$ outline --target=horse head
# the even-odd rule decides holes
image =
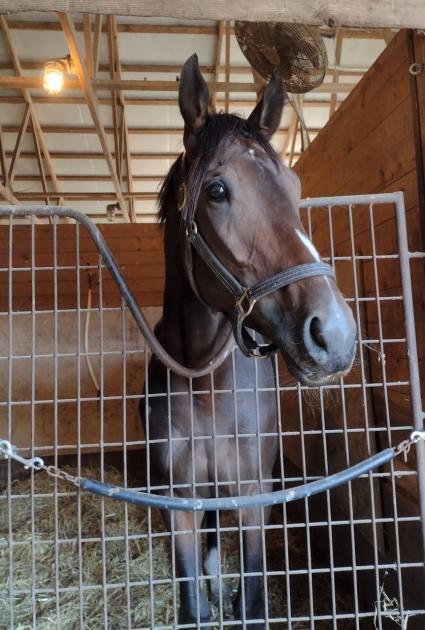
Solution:
[[[332,269],[324,263],[304,229],[299,215],[300,183],[296,174],[284,165],[269,142],[280,123],[285,97],[282,80],[274,74],[247,121],[235,115],[210,112],[208,87],[199,70],[197,56],[193,55],[184,65],[180,78],[179,103],[184,122],[184,155],[180,161],[179,207],[185,232],[187,272],[196,295],[213,310],[225,314],[233,324],[237,341],[246,354],[262,354],[253,345],[247,328],[252,329],[271,342],[267,349],[279,348],[292,374],[302,383],[313,386],[325,384],[335,377],[345,375],[351,367],[355,351],[356,325],[351,311],[336,284]]]

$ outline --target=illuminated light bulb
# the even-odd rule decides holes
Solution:
[[[43,85],[47,92],[52,95],[57,94],[62,90],[64,81],[64,64],[60,61],[50,61],[45,64],[44,69],[44,74]]]

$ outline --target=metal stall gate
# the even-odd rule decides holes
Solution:
[[[166,530],[157,508],[143,508],[80,491],[72,482],[87,477],[154,494],[161,490],[150,482],[150,442],[141,430],[137,415],[139,400],[144,400],[151,353],[132,315],[139,319],[134,303],[123,300],[121,306],[110,306],[105,288],[111,284],[111,258],[96,251],[103,239],[81,214],[48,207],[33,210],[0,208],[0,438],[17,447],[13,455],[0,463],[0,629],[178,628],[178,586],[182,579],[176,572],[173,528]],[[356,358],[352,371],[344,380],[313,390],[296,383],[280,359],[275,358],[278,411],[274,436],[280,447],[273,480],[275,489],[289,489],[330,476],[408,438],[414,430],[423,432],[423,416],[414,320],[423,299],[423,254],[408,252],[406,217],[401,193],[383,195],[313,199],[301,203],[303,223],[325,260],[333,264],[338,284],[354,312],[359,331]],[[239,512],[220,512],[216,525],[219,562],[215,572],[200,570],[196,578],[208,595],[214,580],[221,582],[218,596],[211,604],[211,620],[205,627],[257,627],[298,629],[398,628],[413,630],[425,627],[425,441],[419,440],[415,447],[378,468],[319,495],[274,506],[270,522],[261,522],[263,566],[261,573],[266,603],[264,621],[234,620],[231,605],[243,567],[239,559],[243,527]],[[21,464],[34,457],[44,458],[45,470],[25,470]],[[212,375],[210,391],[197,391],[194,379],[190,396],[219,395]],[[165,391],[161,395],[169,402],[176,392]],[[159,313],[147,313],[153,324]],[[40,217],[49,217],[50,222],[39,225]],[[244,394],[235,387],[227,395]],[[259,385],[254,392],[258,412]],[[213,531],[202,528],[202,539]],[[114,281],[123,282],[113,269]],[[59,219],[68,215],[66,227]]]

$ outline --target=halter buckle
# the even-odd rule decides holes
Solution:
[[[193,219],[188,225],[187,223],[186,232],[186,238],[188,238],[193,235],[196,235],[198,232],[198,230],[196,222]]]
[[[236,298],[235,306],[239,311],[242,319],[245,319],[252,312],[253,308],[256,303],[256,299],[253,299],[250,294],[250,288],[246,288],[243,292],[237,300]]]

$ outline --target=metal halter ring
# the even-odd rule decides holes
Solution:
[[[236,299],[235,306],[239,311],[243,320],[252,312],[253,308],[256,303],[256,299],[251,298],[250,293],[250,289],[246,288],[237,300]],[[244,305],[244,300],[248,301],[246,305]]]

